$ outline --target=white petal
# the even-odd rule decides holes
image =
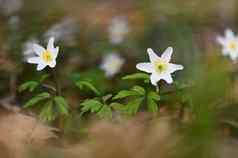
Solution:
[[[226,45],[226,41],[225,38],[221,37],[222,36],[218,36],[216,39],[217,42],[222,45]]]
[[[182,70],[185,68],[181,65],[173,64],[169,64],[169,73],[172,73],[178,70]]]
[[[140,63],[136,65],[136,67],[137,69],[148,73],[152,73],[153,71],[153,65],[150,63]]]
[[[237,59],[238,57],[238,52],[233,52],[235,51],[229,53],[230,55],[231,60],[233,60],[233,61]]]
[[[234,32],[230,29],[226,29],[225,34],[226,37],[229,38],[234,38],[235,34],[234,36]]]
[[[32,57],[28,59],[27,58],[27,62],[31,64],[37,64],[41,62],[41,58],[39,57]]]
[[[53,52],[52,52],[54,56],[55,60],[57,58],[59,50],[59,47],[55,47],[57,48],[54,48]]]
[[[56,60],[53,60],[52,62],[48,64],[51,68],[54,68],[56,65]]]
[[[149,57],[150,61],[152,62],[158,60],[159,58],[155,52],[150,48],[147,49],[147,50]]]
[[[168,62],[172,59],[171,58],[173,52],[173,48],[172,47],[168,47],[164,52],[161,57],[161,58],[167,62]]]
[[[154,73],[152,73],[150,77],[150,78],[152,85],[157,86],[157,83],[161,78],[158,74]]]
[[[40,71],[44,69],[47,65],[44,63],[42,62],[38,64],[37,67],[37,71]]]
[[[47,47],[47,50],[53,50],[54,48],[54,38],[52,36],[49,40]]]
[[[171,74],[166,74],[162,76],[161,75],[161,79],[165,80],[168,84],[171,84],[173,81]]]
[[[40,56],[41,54],[42,53],[46,51],[45,48],[44,48],[41,46],[37,44],[33,44],[33,49],[36,54]]]

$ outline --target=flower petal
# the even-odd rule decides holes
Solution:
[[[225,36],[228,38],[234,38],[235,36],[234,32],[230,29],[226,29],[225,32]]]
[[[57,58],[59,50],[59,47],[55,47],[57,48],[54,48],[53,52],[52,52],[54,56],[55,60]]]
[[[183,70],[184,69],[183,65],[173,64],[169,64],[169,73],[172,73],[178,70]]]
[[[153,62],[159,59],[159,56],[150,48],[147,49],[147,50],[149,57],[150,61]]]
[[[50,66],[48,67],[54,68],[56,65],[56,60],[53,60],[52,62],[48,64]]]
[[[171,74],[166,74],[162,76],[161,75],[161,79],[165,80],[168,84],[171,84],[173,81]]]
[[[54,48],[54,39],[55,41],[54,37],[51,37],[49,40],[47,47],[47,50],[53,50]]]
[[[220,36],[219,35],[216,39],[217,42],[222,45],[226,45],[227,41],[226,43],[226,39]]]
[[[46,51],[45,48],[44,48],[41,46],[37,44],[33,44],[33,49],[36,54],[40,56],[41,54],[42,53]]]
[[[37,71],[40,71],[44,69],[47,65],[44,63],[42,62],[38,64],[37,67]]]
[[[164,52],[161,57],[161,58],[167,62],[168,62],[172,59],[171,58],[173,52],[173,48],[172,47],[168,47]]]
[[[32,58],[28,58],[27,61],[28,63],[33,64],[37,64],[41,62],[41,58],[39,57],[30,57]]]
[[[152,73],[150,77],[150,78],[152,85],[157,86],[157,82],[161,79],[161,76],[157,75],[159,74],[153,73]]]
[[[136,65],[136,67],[137,69],[148,73],[152,73],[153,71],[153,65],[150,63],[140,63]]]

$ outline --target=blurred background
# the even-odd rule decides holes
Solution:
[[[221,48],[216,42],[216,35],[223,35],[226,28],[231,28],[234,32],[238,32],[238,0],[232,0],[39,0],[0,0],[0,100],[10,99],[13,104],[21,107],[22,104],[29,95],[16,93],[18,86],[24,81],[36,79],[49,70],[37,72],[35,66],[26,63],[27,58],[33,56],[32,43],[38,43],[45,46],[51,36],[55,37],[55,44],[60,47],[59,55],[56,68],[58,72],[64,94],[71,105],[76,106],[84,98],[78,89],[72,88],[72,81],[78,78],[86,78],[91,80],[97,88],[105,93],[114,93],[121,89],[131,87],[134,83],[122,81],[121,79],[124,75],[136,72],[135,63],[148,61],[146,50],[151,48],[160,55],[168,46],[174,47],[173,63],[184,65],[185,69],[175,75],[175,80],[182,82],[196,82],[199,87],[189,89],[185,96],[193,99],[194,104],[188,107],[188,119],[192,120],[191,112],[196,116],[192,123],[182,127],[172,135],[177,138],[177,133],[183,133],[183,144],[172,143],[172,146],[181,147],[180,152],[173,150],[172,155],[167,155],[168,151],[162,149],[167,154],[161,155],[154,146],[160,147],[165,142],[169,142],[168,130],[162,140],[155,132],[144,138],[143,130],[129,125],[133,130],[128,133],[129,137],[122,138],[142,145],[137,148],[127,148],[133,152],[137,151],[147,144],[152,150],[147,149],[142,157],[176,157],[184,158],[191,157],[207,158],[214,157],[228,157],[235,156],[233,148],[237,148],[238,124],[238,103],[237,64],[232,62],[227,58],[221,56]],[[96,136],[99,141],[108,140],[105,144],[100,144],[92,149],[96,154],[101,150],[100,146],[111,146],[118,140],[114,137],[125,137],[119,134],[124,132],[111,125],[103,125]],[[213,145],[217,143],[217,136],[223,140],[224,136],[230,138],[215,149],[223,149],[215,154]],[[151,142],[136,142],[136,138],[141,138],[152,141],[154,136],[159,139]],[[133,157],[129,155],[119,155],[124,152],[123,146],[118,157]],[[178,100],[173,100],[164,104],[177,104]],[[134,138],[129,134],[135,131],[139,134]],[[164,131],[167,127],[159,128],[151,131]],[[104,155],[98,157],[111,157],[110,153]],[[107,130],[109,135],[100,135]],[[171,143],[166,144],[170,150]],[[163,87],[169,87],[166,83]],[[80,150],[75,147],[75,151]]]

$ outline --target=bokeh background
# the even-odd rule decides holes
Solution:
[[[142,157],[156,157],[161,154],[157,149],[165,144],[171,147],[171,138],[178,138],[176,134],[183,133],[184,139],[175,145],[177,150],[164,150],[165,154],[160,157],[172,157],[166,154],[172,152],[173,157],[183,158],[190,157],[208,158],[217,157],[228,157],[235,156],[235,149],[238,145],[237,141],[238,131],[238,99],[237,64],[232,62],[226,57],[221,56],[221,49],[216,40],[217,35],[224,34],[224,29],[231,28],[234,32],[238,32],[238,0],[232,0],[39,0],[0,0],[0,100],[10,99],[12,104],[21,107],[23,103],[32,94],[18,93],[17,89],[20,84],[28,80],[39,79],[41,75],[48,71],[37,72],[35,66],[26,63],[27,58],[33,55],[31,43],[47,44],[49,37],[54,36],[56,45],[60,46],[60,50],[56,68],[58,72],[64,94],[71,106],[77,106],[82,99],[90,97],[91,93],[82,94],[77,88],[73,88],[73,81],[78,78],[88,79],[105,94],[110,93],[115,94],[118,90],[131,87],[135,82],[127,82],[120,80],[124,75],[136,72],[135,63],[148,61],[146,50],[152,47],[159,55],[169,46],[174,47],[173,62],[184,65],[184,71],[176,73],[175,80],[184,83],[196,83],[196,87],[191,87],[182,95],[193,100],[193,104],[186,108],[185,115],[190,122],[170,135],[171,128],[167,127],[168,122],[161,124],[166,126],[153,130],[149,134],[139,128],[132,122],[129,126],[132,130],[128,131],[128,135],[122,133],[128,129],[123,126],[122,131],[110,124],[99,126],[99,135],[96,135],[100,143],[93,150],[94,154],[100,157],[109,157],[118,150],[119,157],[132,157],[123,155],[124,149],[114,149],[113,144],[118,141],[117,137],[127,140],[132,140],[128,144],[132,146],[136,143],[141,144],[139,148],[127,148],[125,141],[117,146],[125,145],[126,150],[131,150],[135,157],[139,156],[138,151],[144,146],[149,146]],[[101,66],[108,55],[116,53],[123,60],[123,64],[115,74],[108,76]],[[183,98],[175,99],[173,94],[168,102],[162,103],[164,107],[178,104]],[[103,150],[105,146],[114,151],[105,156]],[[75,124],[79,120],[72,122],[73,130],[77,127],[81,128],[82,124]],[[162,140],[157,134],[162,131],[166,133]],[[78,140],[78,136],[74,130],[70,136]],[[166,89],[170,85],[164,84],[162,88]],[[137,142],[141,138],[149,141]],[[161,108],[160,112],[162,113],[168,109]],[[61,154],[57,150],[55,158]],[[89,147],[87,143],[82,149]],[[80,151],[81,147],[72,151]],[[138,135],[132,136],[136,131]],[[223,138],[229,138],[223,142]],[[146,133],[150,137],[145,137]]]

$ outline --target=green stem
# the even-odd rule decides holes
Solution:
[[[52,73],[54,81],[56,85],[56,95],[61,96],[61,94],[62,94],[60,81],[57,75],[59,74],[57,74],[57,70],[56,67],[53,71],[52,69]]]

